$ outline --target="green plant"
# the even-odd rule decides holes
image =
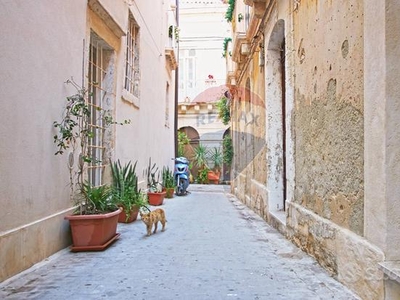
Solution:
[[[229,0],[228,2],[228,6],[227,10],[225,14],[225,19],[228,21],[226,22],[231,22],[233,18],[233,14],[235,7],[235,0]]]
[[[169,167],[163,167],[162,174],[162,184],[166,189],[171,188],[175,188],[175,181],[174,176],[172,170],[169,169]]]
[[[200,169],[202,169],[206,167],[208,168],[207,161],[207,159],[209,151],[207,147],[200,144],[198,146],[194,148],[194,152],[193,159],[195,165]]]
[[[81,195],[83,199],[82,204],[85,208],[82,214],[95,214],[114,211],[119,208],[113,203],[111,199],[112,194],[112,190],[110,186],[106,185],[98,186],[93,186],[89,183],[82,183]]]
[[[130,161],[126,164],[123,167],[118,159],[116,162],[109,164],[111,165],[112,181],[112,190],[113,202],[118,206],[123,207],[127,221],[130,217],[131,211],[136,205],[139,209],[143,206],[147,205],[147,201],[143,198],[143,194],[138,187],[138,179],[136,173],[136,169],[137,161],[133,166]]]
[[[209,152],[209,158],[212,162],[213,164],[213,169],[216,171],[220,171],[221,168],[223,163],[223,155],[220,149],[221,148],[215,147]]]
[[[208,165],[208,161],[209,151],[207,147],[200,144],[201,145],[199,145],[192,150],[194,150],[193,161],[194,165],[198,167],[197,180],[198,183],[205,183],[208,181],[207,174],[210,169]]]
[[[170,25],[168,29],[168,34],[169,38],[172,38],[174,33],[175,40],[178,41],[179,41],[179,27],[171,25]]]
[[[203,167],[205,168],[199,169],[197,178],[197,182],[201,184],[207,183],[208,181],[208,176],[209,168],[207,167]]]
[[[105,136],[104,132],[113,124],[129,124],[131,120],[126,120],[121,123],[113,121],[112,112],[98,107],[91,106],[88,98],[92,96],[86,88],[80,86],[71,79],[66,81],[67,84],[71,84],[76,89],[76,93],[66,98],[65,108],[62,115],[61,121],[54,121],[53,125],[58,132],[53,137],[53,142],[56,144],[57,150],[54,155],[62,155],[69,149],[68,165],[70,174],[70,195],[71,199],[76,201],[76,203],[79,207],[79,214],[93,214],[89,209],[93,208],[97,211],[99,210],[89,205],[85,205],[85,199],[87,199],[87,192],[91,191],[91,183],[84,184],[88,164],[100,163],[100,159],[94,156],[93,152],[89,145],[95,136],[94,130],[95,126],[91,125],[93,121],[99,121],[102,125],[103,134],[101,136]],[[75,156],[80,158],[78,164],[74,165]]]
[[[229,101],[227,97],[223,97],[218,101],[216,102],[217,112],[218,110],[218,115],[224,125],[228,125],[231,119]]]
[[[160,177],[159,169],[156,165],[156,163],[152,164],[151,162],[151,158],[149,158],[149,163],[147,169],[145,169],[144,174],[147,180],[147,187],[149,191],[154,193],[157,192],[161,192],[162,186],[159,181]]]
[[[178,157],[185,156],[185,152],[184,150],[186,145],[190,144],[190,140],[187,135],[186,133],[178,131]]]
[[[230,135],[226,135],[223,139],[223,162],[230,166],[232,164],[233,154],[234,156],[233,148],[232,139]]]
[[[241,22],[243,19],[243,15],[244,14],[240,13],[238,15],[238,22]]]
[[[229,42],[233,41],[231,40],[233,39],[229,37],[225,37],[227,38],[224,38],[223,45],[223,52],[222,56],[225,57],[227,56],[227,51]]]

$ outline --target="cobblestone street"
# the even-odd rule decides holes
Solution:
[[[121,234],[120,238],[105,251],[72,253],[66,249],[24,272],[0,284],[0,299],[83,299],[200,299],[314,299],[359,299],[346,288],[331,277],[311,258],[297,248],[229,193],[229,186],[199,186],[193,185],[189,187],[190,195],[165,200],[163,207],[168,221],[165,232],[159,232],[149,237],[145,236],[145,226],[139,219],[132,224],[118,224],[118,230]]]

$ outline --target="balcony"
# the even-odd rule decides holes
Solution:
[[[177,44],[177,40],[175,39],[175,35],[172,35],[172,37],[169,37],[165,49],[165,55],[168,65],[171,70],[175,70],[178,66],[176,52],[177,54],[178,49]]]
[[[254,15],[257,18],[262,18],[264,13],[268,3],[268,6],[272,0],[244,0],[244,2],[245,4],[253,7]]]

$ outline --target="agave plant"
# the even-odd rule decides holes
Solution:
[[[151,158],[149,158],[149,163],[147,169],[144,170],[144,175],[146,176],[147,180],[147,186],[150,192],[161,192],[161,187],[162,187],[159,180],[160,180],[160,176],[159,169],[156,164],[157,163],[152,164],[151,162]]]
[[[112,194],[113,202],[118,206],[122,206],[126,215],[126,218],[129,219],[132,210],[135,206],[139,208],[147,204],[143,196],[141,191],[138,187],[138,179],[136,173],[136,169],[137,161],[133,165],[130,161],[126,164],[122,166],[120,160],[118,160],[115,162],[110,164],[112,173]]]
[[[81,214],[95,214],[114,211],[119,208],[111,201],[112,191],[111,187],[107,185],[98,186],[94,186],[87,182],[85,182],[82,186],[81,194],[83,198],[82,204],[83,208]]]
[[[166,189],[170,188],[174,188],[175,186],[175,180],[173,174],[173,172],[168,168],[170,167],[163,167],[162,174],[162,184]]]
[[[223,155],[221,150],[219,149],[221,148],[214,147],[209,153],[209,158],[213,163],[213,167],[215,171],[220,171],[221,168],[223,163]]]

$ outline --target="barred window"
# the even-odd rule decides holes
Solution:
[[[108,162],[106,150],[108,141],[105,137],[105,127],[101,114],[103,110],[108,109],[107,102],[113,103],[109,99],[114,97],[112,90],[113,86],[113,72],[114,50],[102,39],[95,33],[91,31],[90,42],[88,78],[88,82],[90,115],[90,130],[93,134],[89,139],[88,148],[90,154],[91,160],[88,167],[88,180],[93,186],[98,186],[103,184],[103,174]]]
[[[139,28],[132,15],[130,15],[127,35],[126,56],[126,62],[125,79],[124,88],[130,93],[136,97],[139,97],[140,72],[139,65]]]

